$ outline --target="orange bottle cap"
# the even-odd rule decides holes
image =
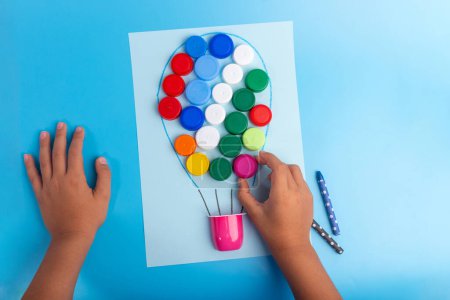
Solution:
[[[196,142],[195,140],[192,136],[185,134],[176,138],[174,145],[175,150],[179,155],[184,156],[188,156],[195,152],[196,148]]]

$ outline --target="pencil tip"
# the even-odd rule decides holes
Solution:
[[[323,176],[321,172],[320,171],[316,171],[316,180],[323,180]]]

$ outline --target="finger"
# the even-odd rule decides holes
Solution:
[[[278,167],[282,165],[284,165],[284,163],[280,160],[273,154],[268,152],[262,151],[260,151],[258,156],[257,159],[259,163],[259,164],[266,165],[271,169],[274,170]]]
[[[104,157],[100,157],[96,160],[95,164],[97,175],[97,180],[96,185],[94,191],[94,196],[105,200],[109,200],[110,195],[111,183],[111,173],[109,167],[105,158]]]
[[[259,155],[257,158],[259,163],[263,165],[267,165],[272,171],[270,177],[273,189],[285,189],[286,187],[294,185],[295,183],[289,170],[288,166],[278,159],[274,154],[264,151],[260,151]]]
[[[27,174],[31,184],[36,197],[39,195],[42,188],[42,183],[41,176],[40,176],[35,164],[34,160],[32,156],[28,154],[24,154],[24,163],[26,168]]]
[[[290,171],[295,182],[298,186],[300,186],[302,185],[304,180],[302,175],[301,170],[298,165],[296,165],[290,164],[292,165],[288,165]]]
[[[244,179],[240,178],[239,180],[238,199],[250,216],[252,218],[256,215],[261,208],[262,204],[257,201],[251,193],[249,187],[248,182]]]
[[[66,173],[66,151],[67,137],[66,139],[67,127],[63,122],[59,122],[57,125],[55,139],[53,144],[52,159],[53,171],[53,175],[61,175]]]
[[[47,131],[42,131],[40,134],[40,152],[39,154],[40,168],[42,179],[44,182],[50,179],[52,175],[51,149],[50,148],[50,135]]]
[[[84,131],[82,127],[77,127],[73,135],[71,143],[69,147],[68,156],[68,171],[80,174],[84,174],[83,161],[82,151],[83,147],[84,135]]]

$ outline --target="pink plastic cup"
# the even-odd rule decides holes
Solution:
[[[226,251],[237,250],[241,248],[244,236],[243,225],[242,218],[244,214],[232,214],[234,215],[211,216],[209,217],[212,237],[212,240],[215,248],[220,251]]]

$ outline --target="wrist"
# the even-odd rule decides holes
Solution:
[[[72,243],[74,242],[78,244],[91,245],[95,237],[96,233],[97,232],[84,232],[81,231],[77,232],[63,232],[55,234],[52,234],[52,238],[50,242],[59,244],[64,243]]]
[[[296,244],[283,247],[269,247],[274,258],[285,258],[294,256],[299,257],[297,256],[309,255],[316,252],[309,241],[306,242]]]

